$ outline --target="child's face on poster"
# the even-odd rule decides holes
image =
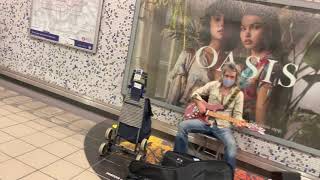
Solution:
[[[242,43],[245,48],[251,50],[260,49],[263,43],[262,42],[264,33],[264,29],[263,27],[264,23],[261,17],[254,15],[244,15],[241,22],[240,34],[240,38]]]

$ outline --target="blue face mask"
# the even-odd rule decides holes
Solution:
[[[223,78],[223,85],[226,87],[231,87],[233,84],[234,86],[235,80]]]

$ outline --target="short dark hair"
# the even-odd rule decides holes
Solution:
[[[202,46],[210,45],[209,44],[211,40],[211,36],[210,25],[211,17],[219,16],[220,15],[224,15],[225,23],[231,31],[229,35],[229,37],[225,37],[223,41],[223,45],[222,49],[226,51],[230,51],[234,49],[238,44],[240,40],[239,36],[240,28],[240,18],[238,17],[241,17],[239,9],[235,3],[234,1],[226,0],[218,0],[212,4],[206,9],[205,14],[200,20],[201,26],[201,28],[199,34],[199,39],[201,43]]]

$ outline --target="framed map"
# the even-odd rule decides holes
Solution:
[[[96,51],[97,38],[99,29],[102,6],[103,0],[92,0],[88,1],[82,0],[33,0],[32,7],[32,13],[31,20],[30,33],[31,37],[37,38],[65,45],[79,49],[95,53]]]

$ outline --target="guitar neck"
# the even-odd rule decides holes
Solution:
[[[228,121],[232,123],[237,123],[241,124],[249,129],[253,131],[255,131],[261,134],[265,134],[265,129],[261,127],[258,126],[258,125],[250,123],[247,123],[245,120],[241,119],[242,120],[234,118],[233,118],[227,115],[224,115],[220,113],[217,113],[213,111],[208,110],[206,113],[207,118],[208,117],[212,117]]]
[[[244,120],[240,120],[227,115],[224,115],[220,113],[218,113],[211,111],[207,111],[206,115],[212,117],[228,121],[232,123],[245,122]]]

